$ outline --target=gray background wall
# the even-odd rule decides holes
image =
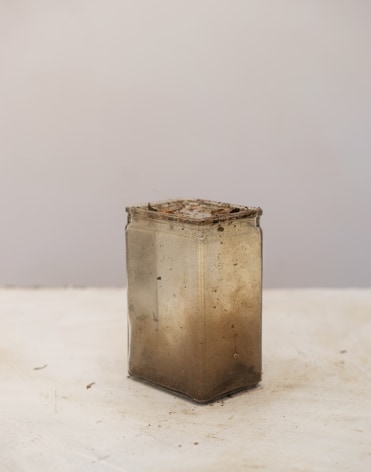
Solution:
[[[32,0],[0,0],[0,230],[0,285],[120,285],[124,283],[124,206],[153,200],[189,196],[262,206],[265,243],[265,287],[348,286],[370,286],[370,254],[371,98],[371,2],[365,0],[257,1],[239,0],[131,0]]]

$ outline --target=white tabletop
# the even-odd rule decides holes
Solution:
[[[264,292],[263,380],[259,387],[209,405],[200,405],[128,378],[126,372],[126,306],[124,289],[1,289],[0,294],[0,471],[57,471],[188,472],[265,470],[280,471],[371,471],[371,290],[272,290]]]

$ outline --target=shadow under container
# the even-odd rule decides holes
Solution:
[[[128,350],[130,375],[188,396],[198,402],[208,402],[234,392],[254,386],[261,380],[262,286],[262,235],[259,221],[262,209],[202,200],[175,200],[139,206],[128,207],[128,223],[126,229],[128,287],[128,313],[129,331]]]

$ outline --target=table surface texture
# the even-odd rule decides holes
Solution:
[[[0,288],[0,468],[1,472],[38,471],[205,472],[236,472],[249,470],[296,471],[371,471],[371,290],[363,289],[330,290],[318,289],[294,290],[265,290],[263,300],[263,379],[258,387],[208,405],[199,405],[176,395],[127,377],[126,293],[124,289],[28,289]]]

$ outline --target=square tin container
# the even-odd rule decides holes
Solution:
[[[198,402],[209,402],[225,395],[256,385],[261,380],[262,286],[262,234],[259,222],[262,209],[210,201],[186,199],[128,207],[128,222],[126,231],[128,290],[128,309],[129,337],[128,342],[129,374],[135,377],[188,396]]]

